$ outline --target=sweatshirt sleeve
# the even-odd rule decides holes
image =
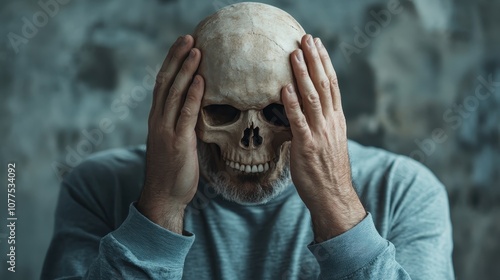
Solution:
[[[182,278],[184,262],[194,240],[194,236],[186,231],[183,236],[164,229],[150,221],[145,217],[136,209],[135,205],[131,205],[129,215],[122,225],[116,230],[108,234],[100,240],[99,251],[96,260],[92,262],[83,279],[178,279]]]
[[[56,217],[53,237],[45,259],[41,279],[182,279],[184,261],[195,239],[193,234],[186,232],[182,235],[176,234],[161,227],[150,221],[137,210],[134,203],[130,203],[128,214],[124,219],[123,223],[115,226],[108,214],[113,203],[112,198],[107,201],[96,199],[96,190],[107,194],[106,187],[113,185],[114,178],[111,173],[99,171],[102,164],[94,161],[92,164],[86,163],[72,171],[62,183],[56,213]],[[97,178],[103,173],[108,173],[107,177]],[[115,200],[120,200],[119,195],[115,193]]]
[[[311,252],[316,258],[320,266],[321,273],[318,279],[411,279],[407,273],[399,264],[395,259],[395,249],[394,245],[379,235],[374,225],[371,214],[369,214],[357,225],[350,230],[329,240],[319,243],[311,243],[308,247]]]
[[[420,164],[403,159],[397,165],[394,171],[386,177],[385,183],[390,191],[385,195],[384,208],[380,212],[391,217],[391,226],[387,238],[382,237],[376,229],[371,212],[357,225],[345,233],[320,243],[310,243],[307,248],[313,253],[320,266],[320,272],[319,279],[383,279],[387,280],[406,279],[454,279],[454,274],[452,262],[452,233],[447,194],[444,187],[434,176],[431,172]]]

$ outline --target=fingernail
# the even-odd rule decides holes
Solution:
[[[299,50],[296,54],[296,59],[300,62],[304,61],[303,60],[303,55],[301,50]]]
[[[195,76],[193,80],[193,84],[195,84],[195,85],[199,83],[200,81],[198,76]]]
[[[307,41],[306,41],[309,47],[312,47],[314,45],[313,38],[311,35],[309,35]]]
[[[181,45],[185,45],[187,42],[187,36],[181,36],[181,40],[180,43]]]
[[[192,48],[189,54],[189,56],[190,58],[194,58],[196,54],[195,50],[193,49]]]
[[[317,38],[316,43],[317,48],[322,48],[323,45],[322,44],[321,39]]]
[[[287,87],[287,92],[291,94],[294,93],[294,89],[292,85],[290,83]]]

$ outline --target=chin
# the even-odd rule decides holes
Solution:
[[[215,144],[209,144],[198,140],[198,152],[201,178],[220,195],[227,200],[242,204],[262,204],[271,200],[280,194],[284,190],[291,185],[291,180],[289,168],[289,154],[290,142],[283,143],[279,151],[271,161],[267,162],[268,168],[265,167],[267,163],[262,163],[262,169],[257,166],[252,170],[247,168],[242,168],[236,163],[232,163],[224,160],[219,147]]]

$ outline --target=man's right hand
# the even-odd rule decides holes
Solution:
[[[201,52],[194,48],[194,40],[192,36],[186,35],[178,39],[172,46],[157,76],[153,96],[153,101],[149,117],[146,159],[146,172],[144,185],[137,206],[138,210],[152,221],[165,228],[178,234],[182,234],[183,228],[183,217],[185,208],[195,195],[199,178],[199,171],[197,151],[197,140],[195,130],[204,90],[204,80],[199,74],[193,78],[201,59]]]

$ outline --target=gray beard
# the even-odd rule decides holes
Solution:
[[[214,156],[219,150],[215,144],[208,144],[198,140],[198,154],[200,174],[205,184],[214,189],[217,194],[222,196],[224,199],[245,205],[263,204],[268,202],[281,194],[286,189],[292,185],[289,163],[289,148],[284,154],[285,158],[279,159],[285,163],[279,172],[278,178],[265,186],[256,181],[251,190],[246,190],[237,185],[227,173],[216,170],[216,166]]]

